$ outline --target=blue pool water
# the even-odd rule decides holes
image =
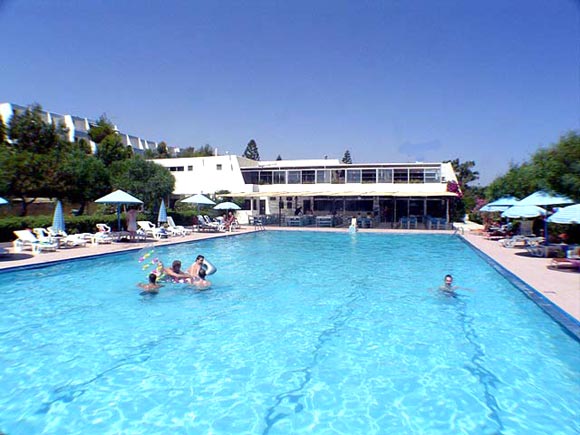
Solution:
[[[178,257],[188,264],[201,252],[218,267],[211,289],[202,293],[178,284],[165,286],[157,296],[140,296],[135,283],[145,280],[136,252],[0,274],[0,431],[10,434],[304,434],[571,434],[580,432],[577,415],[580,404],[580,345],[563,329],[487,264],[460,239],[445,235],[391,235],[268,231],[263,233],[157,248],[153,254],[167,262]],[[456,284],[465,288],[458,298],[445,297],[436,290],[446,273],[453,273]]]

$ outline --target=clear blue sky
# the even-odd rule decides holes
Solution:
[[[474,160],[484,185],[507,170],[510,162],[518,163],[528,159],[538,148],[557,142],[562,133],[580,129],[580,2],[571,0],[494,0],[272,1],[146,1],[0,0],[0,26],[3,42],[0,76],[0,101],[21,104],[39,103],[47,110],[96,118],[104,113],[124,132],[182,147],[209,144],[223,153],[241,154],[250,139],[256,139],[262,160],[277,158],[341,158],[348,148],[355,162],[388,162]]]

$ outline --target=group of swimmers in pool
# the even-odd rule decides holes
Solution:
[[[205,257],[202,255],[198,255],[195,261],[186,272],[181,269],[182,264],[180,260],[174,260],[169,268],[161,266],[160,270],[162,270],[164,276],[173,282],[191,284],[200,289],[206,289],[211,286],[211,282],[205,279],[206,277],[206,271],[204,267],[204,263]],[[148,283],[139,283],[138,285],[142,290],[141,294],[156,294],[162,286],[158,282],[159,277],[157,273],[153,272],[149,274]]]

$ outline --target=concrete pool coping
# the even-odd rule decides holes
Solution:
[[[404,230],[382,229],[364,229],[359,232],[375,232],[393,234],[458,234],[463,240],[497,264],[501,268],[500,272],[529,297],[578,338],[580,338],[580,273],[548,269],[551,259],[528,256],[524,249],[505,248],[495,241],[489,240],[468,231],[463,234],[447,230]],[[157,246],[185,243],[223,237],[237,236],[256,232],[253,226],[243,226],[239,230],[229,233],[219,233],[199,232],[183,237],[172,237],[163,240],[132,243],[115,243],[92,246],[61,249],[56,252],[49,252],[33,255],[28,251],[19,254],[13,253],[13,248],[8,248],[11,254],[0,257],[0,272],[32,267],[38,267],[75,259],[86,258],[140,249],[153,243]],[[267,231],[313,231],[346,232],[347,228],[277,227],[267,227]]]

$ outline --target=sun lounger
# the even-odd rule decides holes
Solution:
[[[91,234],[87,233],[83,234],[78,234],[70,235],[63,231],[55,231],[52,227],[48,227],[47,231],[50,237],[54,239],[58,243],[59,248],[64,247],[69,247],[86,246]]]
[[[550,263],[547,267],[551,269],[575,269],[580,271],[580,260],[567,258],[553,258]]]
[[[56,251],[57,247],[57,243],[46,241],[41,241],[36,237],[32,231],[27,229],[25,230],[17,230],[13,231],[17,238],[13,243],[14,249],[17,253],[29,247],[35,255],[36,254],[46,251]]]
[[[188,235],[192,233],[192,230],[180,225],[176,225],[172,217],[171,216],[167,216],[167,222],[171,230],[178,235],[182,235],[183,236]]]
[[[148,236],[150,236],[157,240],[168,237],[169,233],[164,229],[156,227],[152,222],[148,221],[138,221],[137,223],[141,230]]]

